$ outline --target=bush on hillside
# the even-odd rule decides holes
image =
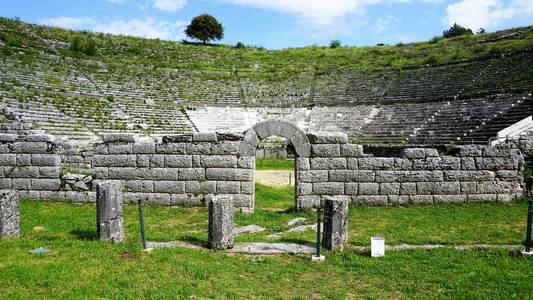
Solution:
[[[455,24],[448,29],[443,32],[443,36],[444,38],[448,38],[466,35],[473,35],[473,31],[472,30],[461,26],[456,23],[453,23]]]
[[[207,14],[203,14],[192,19],[191,23],[187,27],[185,31],[186,35],[191,38],[201,41],[203,44],[207,44],[208,41],[215,40],[219,40],[223,38],[224,34],[224,29],[221,23],[220,23],[212,16]]]
[[[72,41],[70,46],[70,50],[83,53],[90,56],[94,55],[97,53],[97,49],[96,42],[91,38],[83,39],[79,36],[76,36],[73,41]]]

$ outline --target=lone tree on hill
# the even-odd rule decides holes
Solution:
[[[455,37],[465,35],[473,35],[473,31],[472,30],[461,26],[456,23],[453,23],[455,24],[448,29],[443,32],[443,36],[444,38],[448,38]]]
[[[221,23],[218,22],[213,16],[206,14],[202,14],[192,19],[191,24],[188,25],[185,31],[186,35],[191,38],[199,40],[203,42],[203,44],[207,44],[208,41],[215,40],[219,40],[223,38],[224,34],[224,29]]]

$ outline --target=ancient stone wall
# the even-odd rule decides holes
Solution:
[[[239,157],[239,151],[242,135],[206,133],[196,133],[164,137],[162,142],[144,141],[136,141],[132,135],[114,135],[104,136],[104,142],[95,146],[93,161],[94,178],[96,182],[100,180],[119,180],[124,181],[124,202],[135,202],[140,199],[149,203],[155,203],[169,205],[205,205],[214,194],[232,195],[236,207],[253,209],[253,203],[252,198],[254,189],[253,178],[253,171],[255,167],[255,159],[251,157]]]
[[[520,150],[511,148],[507,146],[493,147],[472,145],[455,147],[447,149],[447,154],[440,154],[436,149],[426,148],[408,148],[403,150],[401,157],[377,157],[363,153],[363,146],[346,143],[346,136],[341,134],[325,135],[316,135],[310,134],[311,154],[309,158],[299,158],[297,162],[298,174],[297,172],[299,202],[302,207],[317,204],[323,195],[337,195],[347,197],[352,203],[372,205],[388,205],[414,203],[464,202],[483,201],[510,201],[513,197],[521,195],[523,191],[523,158]]]
[[[0,135],[0,189],[18,190],[21,198],[30,198],[82,202],[95,200],[94,186],[102,180],[120,180],[124,185],[124,203],[140,201],[169,205],[206,205],[214,195],[230,195],[234,201],[234,206],[244,211],[254,211],[254,187],[255,151],[257,144],[267,136],[275,135],[287,138],[294,146],[296,157],[296,206],[309,207],[321,202],[323,196],[338,196],[352,203],[370,205],[393,205],[397,204],[487,201],[509,201],[523,192],[522,172],[524,160],[521,152],[507,144],[495,147],[470,145],[436,149],[426,148],[406,148],[397,153],[391,152],[389,157],[376,156],[364,152],[362,145],[348,144],[346,134],[305,134],[295,126],[277,121],[266,121],[255,126],[243,134],[200,133],[165,136],[161,141],[143,140],[129,134],[117,134],[105,135],[102,142],[95,145],[91,171],[92,175],[65,173],[73,161],[64,158],[82,155],[47,135]]]

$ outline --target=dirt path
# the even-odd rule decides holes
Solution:
[[[270,186],[288,186],[290,181],[290,185],[293,186],[294,184],[294,171],[286,170],[256,170],[255,175],[255,181],[262,184]]]

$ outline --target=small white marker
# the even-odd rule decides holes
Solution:
[[[380,257],[384,256],[385,252],[385,241],[384,237],[371,237],[371,257]]]

